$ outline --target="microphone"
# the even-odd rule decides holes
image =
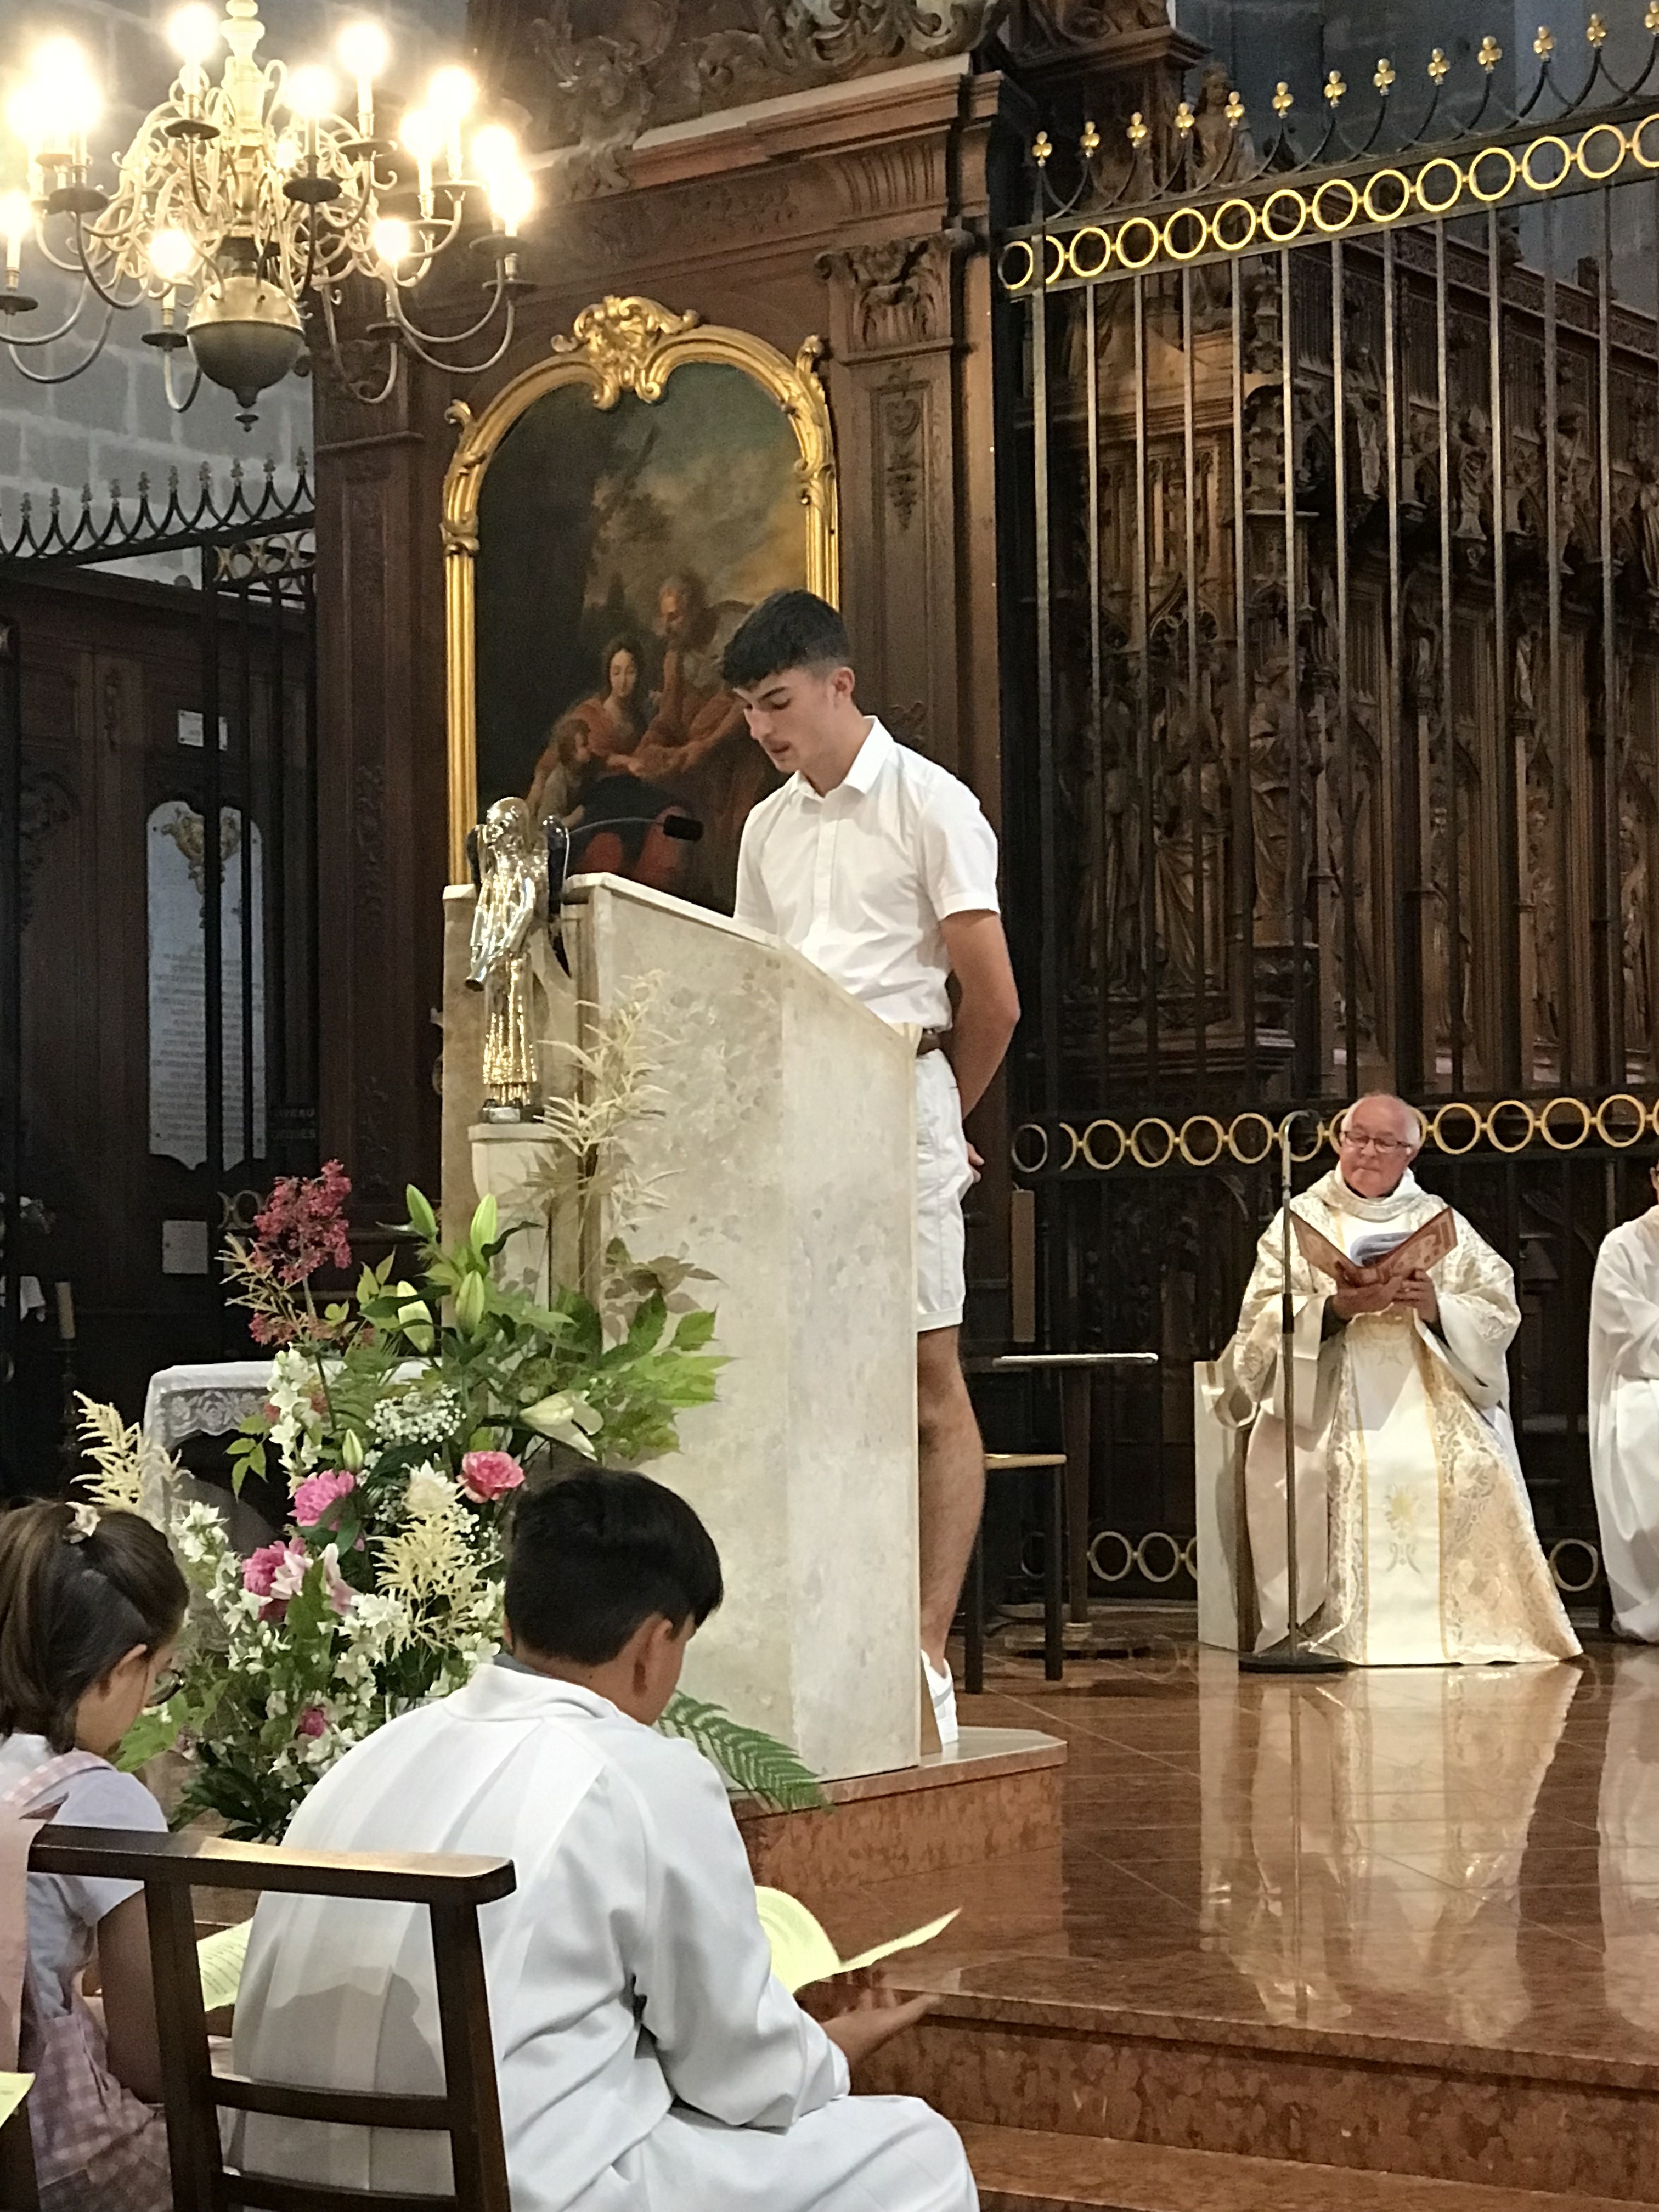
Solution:
[[[570,842],[601,830],[632,829],[641,830],[659,829],[669,836],[685,842],[699,842],[705,833],[705,826],[701,821],[684,814],[666,813],[661,816],[613,817],[590,823],[585,820],[575,823],[555,825]]]

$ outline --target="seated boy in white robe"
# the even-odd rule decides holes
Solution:
[[[635,1473],[588,1473],[524,1495],[517,1510],[506,1580],[506,1650],[460,1691],[393,1721],[345,1755],[301,1806],[288,1839],[305,1850],[497,1855],[514,1861],[517,1890],[479,1912],[514,2212],[974,2212],[977,2194],[956,2132],[920,2100],[848,2096],[849,2067],[921,2015],[928,2000],[854,2010],[819,2026],[774,1978],[745,1855],[720,1776],[698,1752],[653,1729],[677,1685],[686,1644],[723,1595],[718,1553],[695,1512],[677,1494]],[[427,1915],[422,1908],[270,1895],[259,1905],[235,2013],[235,2068],[261,2079],[384,2091],[440,2091],[442,2070]],[[450,2185],[442,2139],[246,2116],[234,2123],[229,2153],[243,2169],[341,2186],[438,2194]]]

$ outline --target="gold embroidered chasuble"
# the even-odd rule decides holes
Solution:
[[[1358,1665],[1559,1660],[1579,1652],[1538,1540],[1509,1422],[1506,1352],[1520,1321],[1510,1266],[1458,1215],[1456,1247],[1429,1271],[1441,1308],[1437,1331],[1405,1308],[1358,1317],[1328,1335],[1324,1315],[1337,1285],[1292,1246],[1299,1616],[1320,1647]],[[1222,1359],[1221,1419],[1249,1434],[1246,1459],[1247,1516],[1265,1648],[1286,1633],[1288,1581],[1280,1366],[1283,1221],[1278,1215],[1261,1238],[1237,1333]],[[1405,1236],[1424,1224],[1443,1202],[1422,1190],[1409,1170],[1386,1199],[1360,1198],[1334,1169],[1293,1201],[1295,1210],[1345,1253],[1363,1236]]]

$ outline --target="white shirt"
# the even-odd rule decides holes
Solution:
[[[949,1027],[949,965],[941,923],[959,912],[999,911],[996,839],[972,791],[946,770],[896,741],[876,720],[842,784],[821,797],[799,774],[751,811],[742,833],[735,917],[792,945],[889,1023],[938,1030]]]
[[[637,1724],[594,1692],[538,1675],[485,1664],[462,1691],[396,1719],[356,1747],[320,1782],[297,1814],[286,1840],[305,1849],[510,1856],[518,1888],[479,1914],[514,2212],[561,2212],[656,2126],[676,2100],[732,2127],[781,2128],[847,2092],[848,2068],[836,2047],[774,1978],[744,1850],[720,1776],[696,1749]],[[442,2085],[434,1985],[425,1908],[267,1895],[259,1903],[235,2014],[234,2061],[240,2071],[291,2083],[420,2092]],[[448,2186],[442,2145],[401,2133],[246,2117],[234,2123],[232,2154],[255,2171],[356,2188],[436,2192]]]

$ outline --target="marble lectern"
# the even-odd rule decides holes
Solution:
[[[716,1403],[680,1417],[681,1449],[647,1469],[693,1502],[720,1547],[728,1595],[690,1650],[684,1688],[788,1741],[826,1780],[914,1766],[919,1755],[917,1497],[914,1335],[914,1036],[883,1023],[799,955],[746,927],[632,883],[601,875],[569,884],[561,917],[574,988],[562,1013],[579,1038],[649,977],[653,1112],[629,1132],[629,1153],[655,1202],[635,1220],[601,1223],[599,1234],[624,1233],[635,1255],[679,1255],[717,1279],[697,1288],[718,1310],[715,1348],[727,1356]],[[491,1188],[507,1212],[543,1136],[536,1124],[479,1125],[468,995],[460,988],[473,893],[462,886],[447,893],[444,1200],[452,1222]],[[569,1224],[555,1224],[553,1267],[565,1280],[578,1259]]]

